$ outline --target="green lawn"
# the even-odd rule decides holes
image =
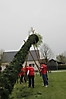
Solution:
[[[42,77],[38,74],[35,75],[35,88],[28,88],[27,84],[28,86],[28,81],[27,83],[19,84],[19,82],[15,84],[12,94],[10,95],[10,99],[66,99],[66,72],[52,72],[54,73],[50,73],[48,74],[49,82],[49,86],[48,87],[44,87],[42,86],[43,82],[42,81]]]

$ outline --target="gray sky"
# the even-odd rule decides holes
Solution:
[[[54,53],[56,55],[64,52],[65,50],[66,52],[66,45],[65,47],[66,37],[66,0],[0,0],[0,49],[4,49],[4,51],[8,51],[21,49],[20,48],[23,43],[23,40],[28,36],[28,32],[32,26],[33,27],[34,27],[37,32],[40,33],[40,34],[43,38],[43,42],[45,42],[51,49]]]

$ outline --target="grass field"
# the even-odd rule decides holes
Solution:
[[[10,95],[10,99],[66,99],[66,72],[55,72],[51,73],[48,73],[49,82],[49,86],[48,87],[44,87],[42,86],[43,82],[42,81],[42,77],[38,74],[35,75],[35,88],[28,88],[28,82],[26,83],[20,84],[19,82],[15,84],[12,94]]]

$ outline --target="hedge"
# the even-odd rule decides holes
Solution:
[[[16,54],[13,59],[9,66],[7,67],[6,68],[1,74],[0,72],[0,99],[9,99],[9,93],[10,95],[13,89],[14,85],[16,82],[18,78],[18,74],[20,71],[22,67],[22,63],[23,64],[25,60],[29,50],[32,44],[34,44],[38,42],[39,40],[38,36],[35,34],[33,34],[29,36],[27,40],[24,44]]]
[[[66,70],[66,64],[60,64],[62,65],[58,65],[58,70]]]

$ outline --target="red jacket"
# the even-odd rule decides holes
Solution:
[[[25,68],[22,68],[21,71],[21,75],[24,75],[25,73]]]
[[[34,74],[34,68],[31,66],[30,65],[28,69],[29,71],[29,76],[33,76]]]
[[[47,66],[44,64],[42,64],[40,70],[41,74],[46,74],[47,72]]]
[[[25,68],[22,68],[20,73],[17,75],[20,76],[25,74]]]

